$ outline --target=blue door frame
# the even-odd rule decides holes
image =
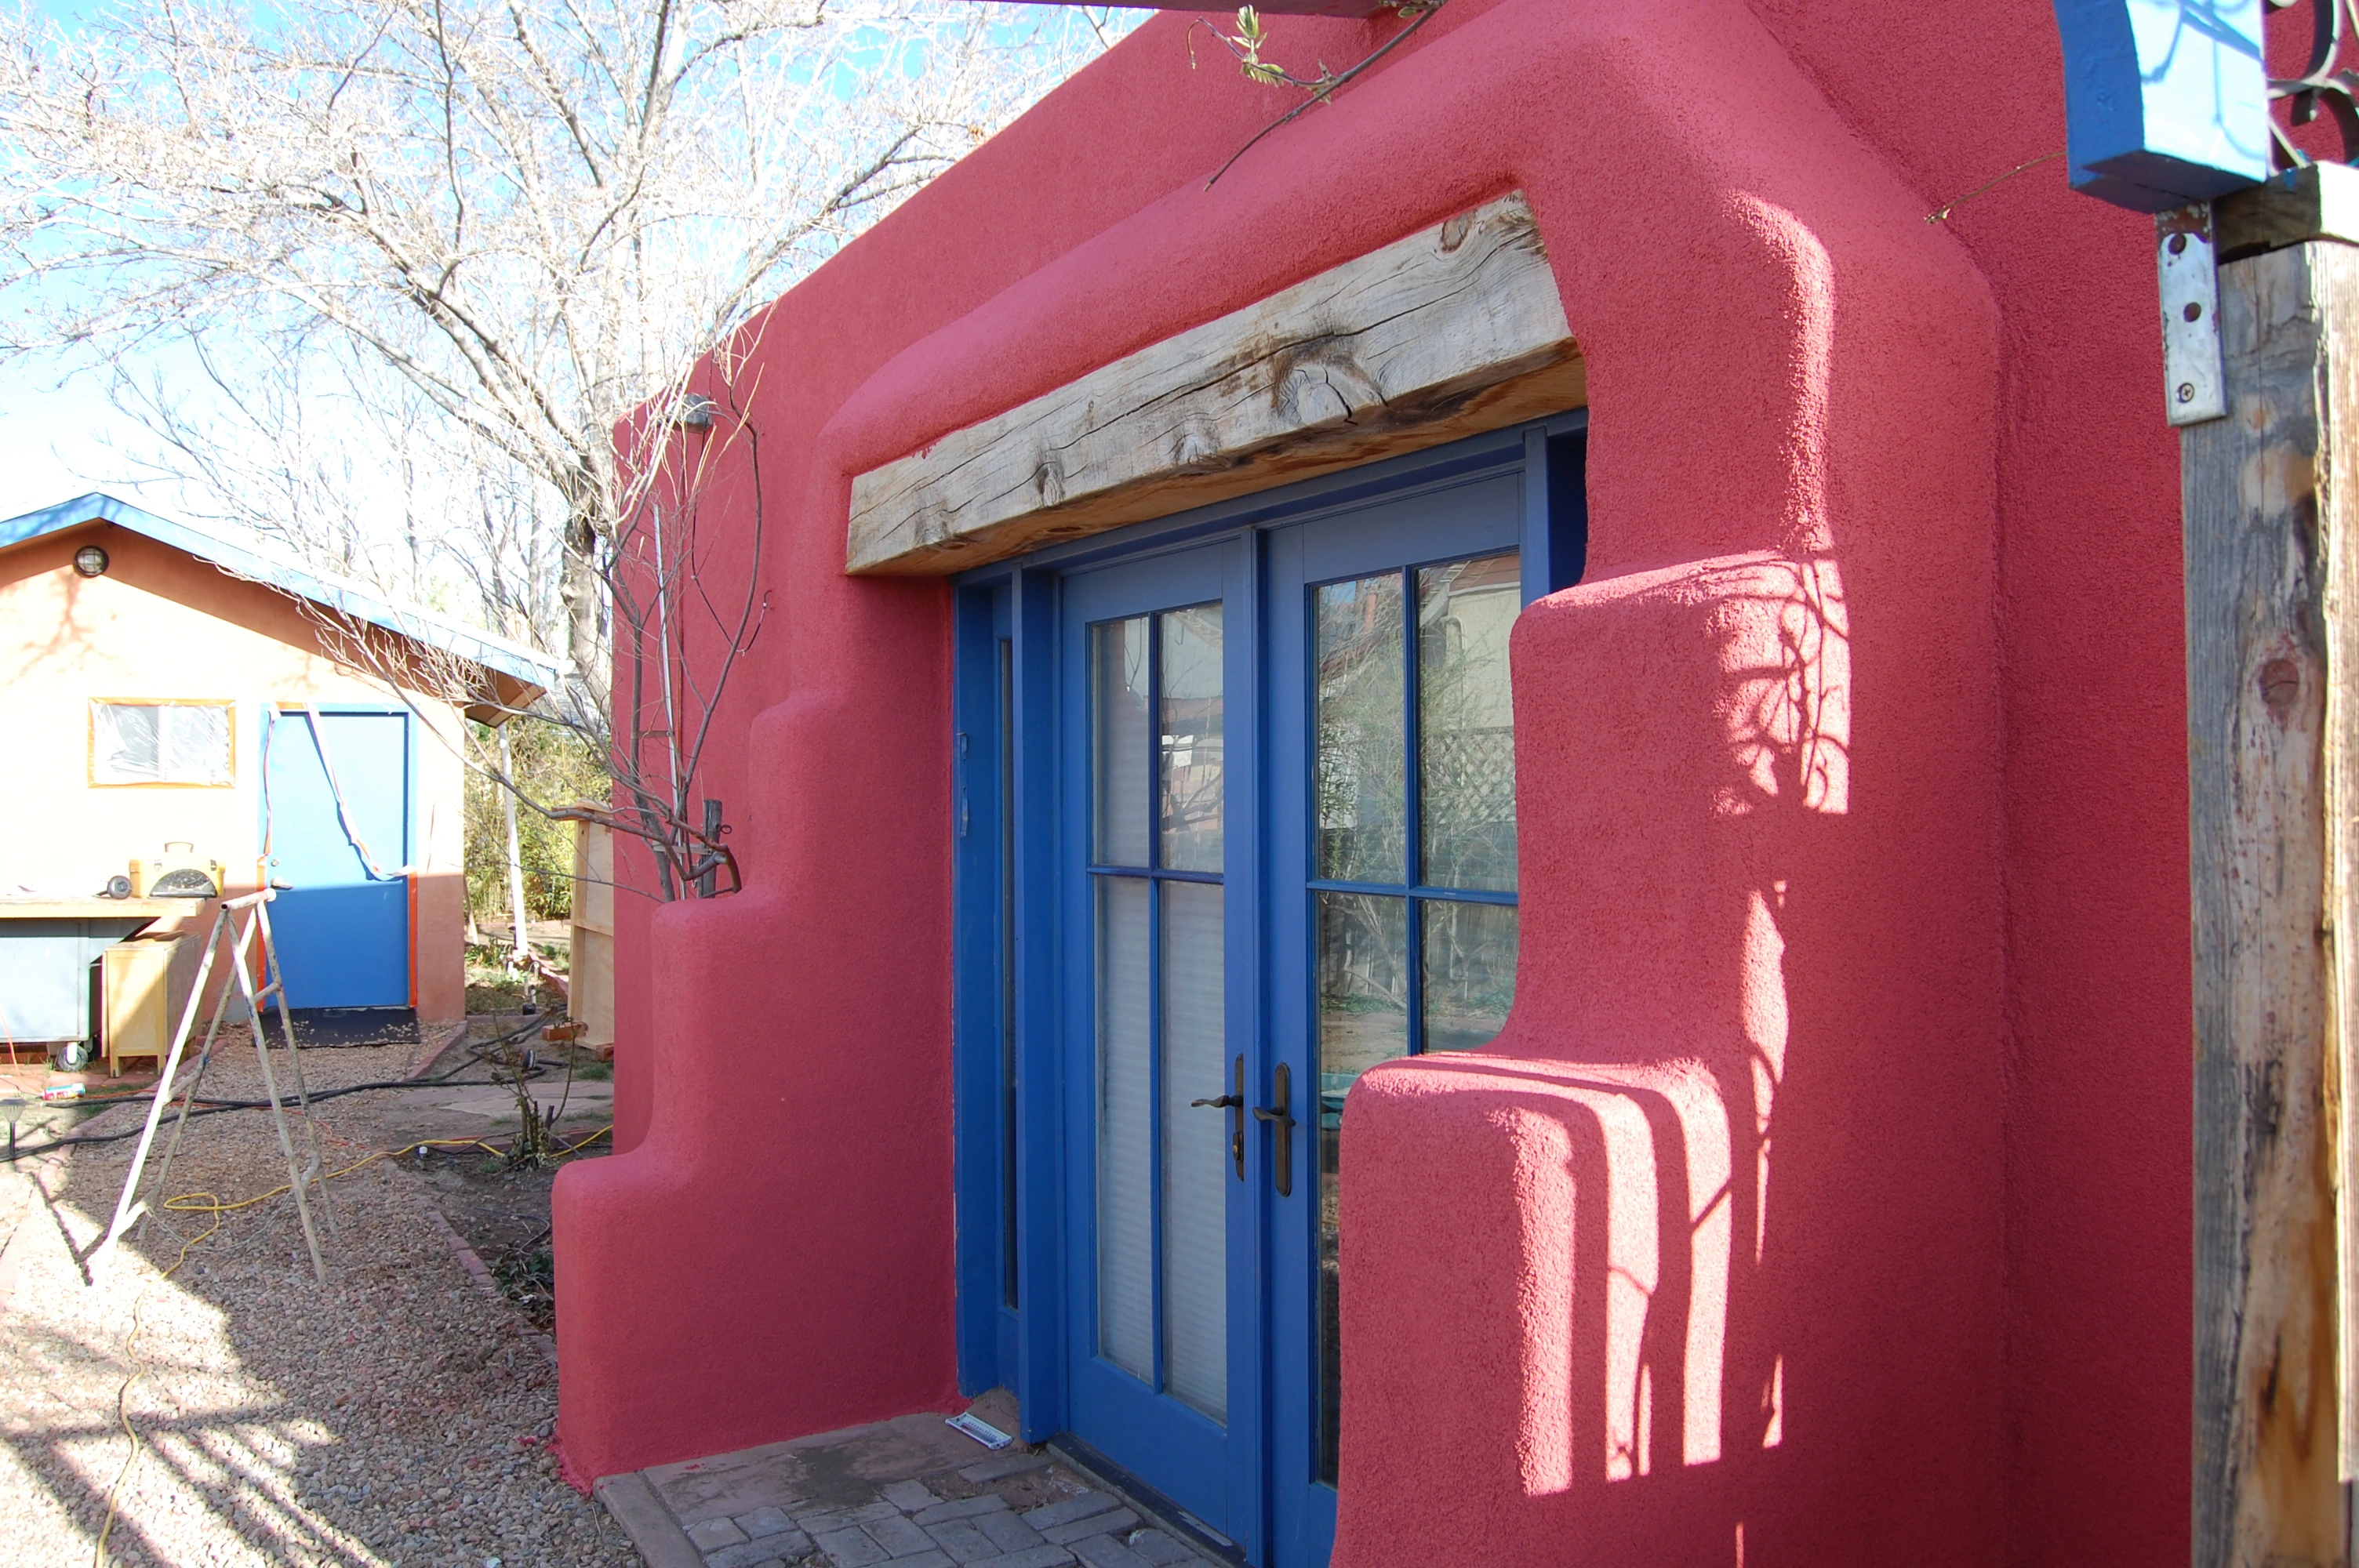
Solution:
[[[1231,1329],[1230,1439],[1221,1456],[1228,1535],[1249,1563],[1319,1568],[1332,1544],[1335,1492],[1315,1478],[1318,1367],[1309,1293],[1316,1263],[1316,1072],[1310,1056],[1310,938],[1299,891],[1310,831],[1302,773],[1308,747],[1305,584],[1504,546],[1519,549],[1525,600],[1580,580],[1586,553],[1585,412],[1578,412],[1064,545],[961,577],[955,600],[954,1004],[959,1377],[970,1393],[1003,1384],[1017,1393],[1026,1441],[1066,1437],[1110,1411],[1072,1347],[1093,1322],[1087,1150],[1072,1147],[1092,1102],[1087,968],[1071,963],[1074,869],[1088,804],[1072,641],[1092,620],[1217,596],[1228,606],[1230,718],[1228,993],[1233,1043],[1247,1055],[1248,1104],[1266,1104],[1273,1066],[1287,1061],[1298,1086],[1292,1197],[1275,1196],[1270,1131],[1256,1125],[1246,1139],[1247,1224],[1231,1227],[1231,1279],[1262,1305]],[[1163,1485],[1201,1495],[1207,1461],[1197,1455]],[[1154,1465],[1107,1455],[1152,1488]],[[1210,569],[1221,583],[1215,595],[1178,580]]]

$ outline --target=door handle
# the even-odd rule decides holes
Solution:
[[[1292,1134],[1297,1122],[1290,1113],[1290,1068],[1281,1062],[1273,1068],[1272,1107],[1253,1108],[1254,1118],[1272,1127],[1274,1137],[1274,1174],[1277,1192],[1281,1198],[1291,1195]]]
[[[1230,1109],[1237,1112],[1232,1125],[1231,1138],[1233,1161],[1238,1180],[1244,1180],[1243,1114],[1244,1101],[1244,1062],[1241,1054],[1234,1058],[1234,1087],[1232,1093],[1214,1098],[1201,1098],[1190,1101],[1190,1107],[1208,1107]]]

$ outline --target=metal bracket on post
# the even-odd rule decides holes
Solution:
[[[2226,415],[2222,342],[2218,322],[2218,282],[2212,206],[2199,203],[2160,213],[2158,218],[2158,274],[2162,321],[2167,418],[2171,427],[2187,427],[2223,417]]]

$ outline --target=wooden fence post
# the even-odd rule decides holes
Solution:
[[[2352,1560],[2347,1486],[2355,1444],[2350,1397],[2354,1206],[2338,1202],[2354,1172],[2342,1085],[2351,1080],[2349,1021],[2359,1019],[2353,799],[2359,688],[2359,584],[2354,578],[2359,521],[2359,249],[2319,221],[2318,175],[2306,170],[2303,186],[2230,199],[2216,208],[2223,257],[2218,281],[2228,416],[2183,430],[2195,1071],[2195,1251],[2192,1561],[2197,1568],[2346,1568]]]

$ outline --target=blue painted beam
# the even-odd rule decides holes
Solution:
[[[2264,180],[2270,171],[2267,80],[2262,43],[2263,0],[2055,0],[2064,65],[2071,183],[2078,190],[2135,211],[2156,211],[2221,196]]]

